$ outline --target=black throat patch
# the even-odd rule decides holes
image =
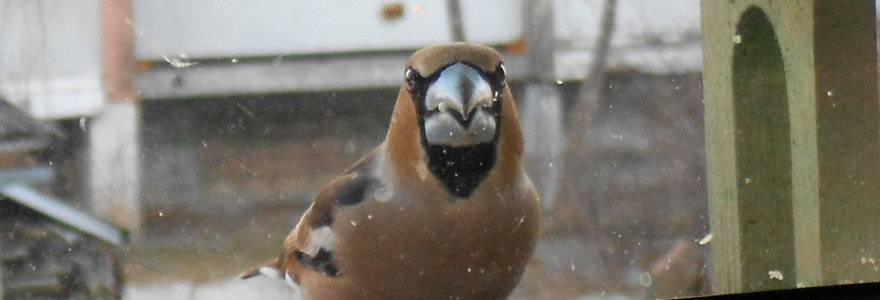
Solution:
[[[496,146],[494,142],[465,147],[458,147],[435,145],[424,145],[427,155],[427,164],[429,169],[451,194],[459,198],[468,198],[485,178],[494,166],[496,159]]]

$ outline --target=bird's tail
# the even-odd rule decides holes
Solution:
[[[239,274],[236,278],[240,280],[244,280],[258,276],[263,276],[271,278],[284,280],[294,291],[294,299],[301,299],[301,292],[296,278],[291,276],[288,269],[282,273],[283,256],[278,257],[280,258],[273,259],[258,265]]]
[[[263,263],[258,265],[239,274],[236,278],[243,280],[258,276],[264,276],[272,278],[283,278],[279,270],[280,266],[279,260],[276,258]]]

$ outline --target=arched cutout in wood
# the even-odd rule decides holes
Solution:
[[[784,62],[775,31],[766,14],[760,8],[752,7],[743,13],[737,26],[737,34],[734,38],[733,83],[735,134],[736,171],[742,247],[741,258],[744,278],[768,278],[757,282],[745,282],[744,290],[760,290],[795,287],[794,234],[792,208],[792,168],[789,105]]]

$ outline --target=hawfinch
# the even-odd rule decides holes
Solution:
[[[243,273],[241,278],[265,275],[280,277],[299,290],[305,299],[505,299],[517,284],[534,250],[539,221],[538,195],[522,166],[523,139],[514,100],[505,80],[505,72],[499,53],[489,47],[463,43],[429,46],[414,53],[407,63],[386,140],[323,188],[284,242],[282,251],[277,258]]]

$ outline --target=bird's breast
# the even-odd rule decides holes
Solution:
[[[532,194],[521,192],[512,184],[481,187],[470,198],[459,201],[449,201],[441,188],[431,192],[408,193],[397,190],[389,201],[367,201],[339,211],[333,225],[337,243],[346,247],[337,247],[335,257],[340,269],[338,280],[358,287],[372,289],[376,293],[417,298],[439,294],[477,299],[491,296],[486,294],[500,286],[509,286],[512,290],[531,254],[537,230],[537,201]],[[412,295],[417,291],[430,294]],[[380,188],[376,191],[388,191]]]

